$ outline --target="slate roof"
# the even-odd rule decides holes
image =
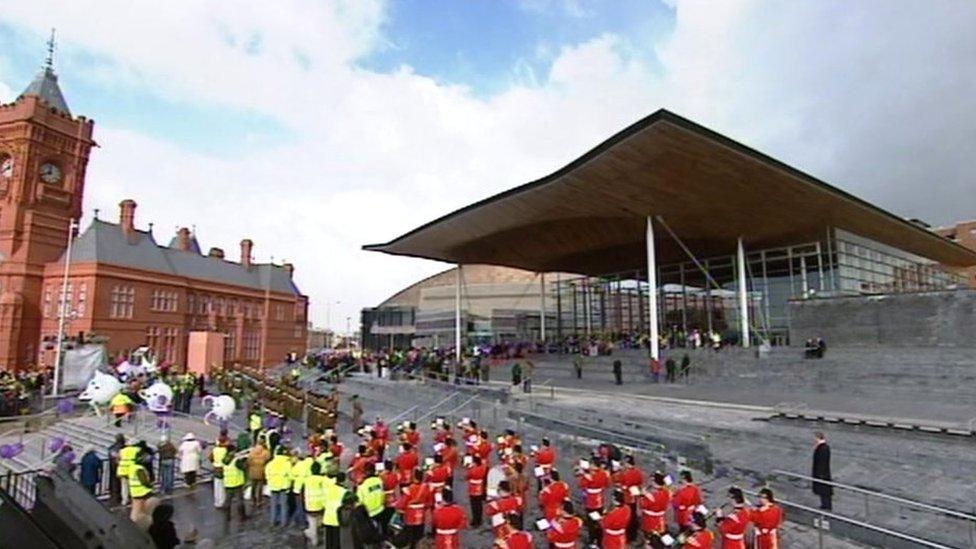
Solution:
[[[287,270],[282,266],[266,264],[254,264],[249,270],[238,263],[159,245],[150,233],[136,230],[130,238],[125,235],[120,225],[96,219],[73,243],[72,263],[90,262],[135,268],[141,270],[233,285],[253,289],[300,295],[301,291],[297,288]]]
[[[198,254],[202,254],[201,248],[197,239],[195,235],[191,235],[189,245],[190,250],[191,250]],[[168,245],[169,248],[179,250],[179,236],[174,236],[170,241]]]
[[[52,107],[70,116],[71,114],[63,95],[58,84],[58,80],[56,75],[50,67],[45,67],[37,75],[24,91],[17,99],[30,95],[39,97],[45,101]]]

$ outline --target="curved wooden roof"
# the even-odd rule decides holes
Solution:
[[[768,248],[824,239],[828,226],[844,229],[951,266],[976,265],[976,253],[772,158],[666,110],[662,109],[629,126],[555,173],[475,203],[422,226],[387,243],[363,246],[366,250],[466,264],[475,263],[502,265],[539,272],[562,271],[594,275],[642,269],[645,264],[645,221],[647,215],[660,215],[698,257],[708,257],[733,254],[740,234],[748,249]],[[663,265],[688,259],[675,243],[659,229],[656,236],[658,260]]]

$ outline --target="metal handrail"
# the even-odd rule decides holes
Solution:
[[[645,446],[649,446],[657,449],[662,452],[667,450],[666,446],[656,442],[640,439],[623,434],[580,423],[575,422],[562,419],[557,419],[532,412],[518,410],[517,413],[521,415],[530,415],[539,418],[555,421],[579,428],[597,432],[615,438],[622,439]]]
[[[418,409],[420,405],[413,405],[387,421],[388,424],[393,425],[401,419],[407,417],[411,413]]]
[[[473,395],[464,401],[459,405],[448,411],[445,415],[451,415],[465,406],[474,401],[480,399],[479,395]]]
[[[896,503],[929,511],[953,517],[958,519],[976,522],[976,516],[961,512],[921,502],[866,489],[835,482],[815,478],[800,474],[782,470],[774,470],[773,474],[786,476],[790,477],[829,485],[834,487],[867,495],[895,502]]]
[[[425,414],[417,418],[416,422],[421,422],[434,413],[434,411],[461,393],[461,391],[456,391],[451,393],[446,397],[432,406]]]
[[[953,549],[952,547],[899,532],[880,526],[867,523],[856,519],[835,514],[834,512],[814,508],[777,498],[776,502],[782,505],[810,513],[820,517],[847,523],[857,527],[869,530],[916,544],[933,549]],[[754,497],[758,495],[756,492],[748,490],[742,490],[747,494]],[[821,536],[824,530],[821,526],[814,525]],[[823,546],[821,537],[821,548]]]

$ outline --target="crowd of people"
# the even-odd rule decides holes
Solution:
[[[51,373],[49,369],[25,369],[14,374],[6,370],[0,370],[0,417],[5,417],[31,414],[50,379]]]
[[[301,530],[309,545],[339,549],[346,531],[356,547],[417,547],[432,540],[434,547],[445,549],[464,547],[461,531],[474,528],[499,549],[534,547],[537,540],[555,549],[649,547],[744,548],[750,534],[759,549],[776,548],[783,513],[772,491],[764,487],[753,504],[737,486],[728,488],[727,500],[708,508],[690,470],[679,470],[675,477],[659,470],[647,475],[634,457],[607,443],[563,469],[555,446],[545,437],[528,446],[514,429],[493,434],[467,417],[456,425],[437,417],[426,434],[412,421],[390,426],[380,418],[356,429],[357,445],[347,449],[333,428],[293,441],[282,421],[269,421],[268,412],[256,406],[247,414],[246,427],[234,438],[223,432],[208,452],[189,434],[174,453],[187,483],[192,489],[202,456],[212,464],[214,507],[222,513],[227,531],[249,519],[266,506],[271,528]],[[145,444],[118,441],[117,476],[128,481],[123,499],[132,502],[132,519],[158,514],[144,503],[154,496],[153,453]],[[177,536],[169,526],[160,528],[169,540]],[[459,495],[466,493],[466,506]]]

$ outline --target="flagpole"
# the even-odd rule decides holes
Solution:
[[[69,274],[74,231],[77,226],[77,222],[72,218],[69,223],[67,243],[61,293],[61,301],[59,311],[59,317],[57,338],[52,391],[52,396],[57,398],[59,391],[59,387],[61,375],[61,366],[63,355],[64,333],[68,302],[67,290],[69,279]]]

